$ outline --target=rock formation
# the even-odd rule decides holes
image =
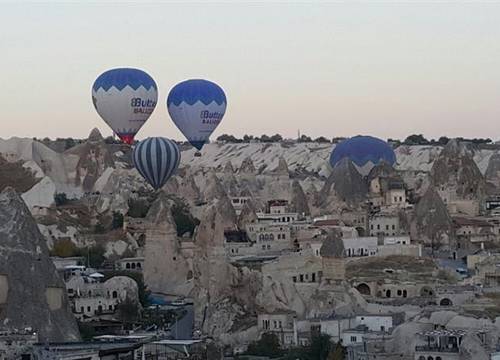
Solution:
[[[252,160],[250,157],[248,157],[244,159],[238,171],[239,174],[256,174],[256,169]]]
[[[102,136],[97,128],[94,128],[89,135],[87,142],[76,146],[68,150],[67,154],[77,155],[79,160],[76,166],[75,186],[81,186],[84,192],[88,192],[91,191],[95,183],[108,167],[114,167],[114,163],[112,155]]]
[[[193,283],[188,283],[192,276],[190,260],[182,250],[182,244],[177,235],[176,225],[171,213],[172,201],[162,192],[149,210],[145,220],[148,224],[145,234],[146,238],[145,243],[145,252],[144,279],[149,289],[154,292],[165,293],[179,295],[186,295],[191,289]]]
[[[466,145],[455,139],[449,141],[434,163],[430,173],[431,183],[439,190],[443,190],[453,194],[457,199],[481,199],[485,191],[485,180]]]
[[[258,218],[256,214],[257,211],[252,200],[248,200],[243,207],[238,217],[238,227],[243,230],[248,224],[256,222]]]
[[[335,166],[325,184],[319,195],[319,205],[324,209],[331,209],[331,204],[337,202],[337,209],[339,202],[352,206],[357,206],[363,202],[368,192],[368,188],[367,184],[360,173],[356,169],[352,163],[348,158],[344,158]]]
[[[291,198],[290,203],[292,210],[300,214],[310,215],[310,211],[308,199],[302,188],[301,184],[297,180],[293,180],[291,188]]]
[[[79,332],[67,298],[65,286],[50,259],[46,243],[28,209],[25,204],[12,188],[6,188],[0,195],[0,320],[2,327],[12,330],[22,330],[30,326],[38,333],[40,341],[74,341],[79,339]]]
[[[485,174],[485,176],[486,180],[492,183],[498,187],[500,186],[500,153],[496,152],[490,157],[487,168]]]
[[[436,190],[431,185],[424,195],[419,201],[415,207],[414,217],[412,221],[412,238],[421,239],[426,245],[432,245],[436,248],[443,246],[449,246],[454,239],[454,230],[453,223],[446,206]]]

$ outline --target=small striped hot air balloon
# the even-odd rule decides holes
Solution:
[[[133,162],[138,171],[145,180],[156,190],[160,189],[166,182],[177,170],[181,157],[179,147],[172,141],[162,137],[152,137],[141,141],[136,145],[133,151]]]

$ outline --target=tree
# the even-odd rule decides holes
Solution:
[[[74,256],[77,250],[76,245],[69,239],[62,239],[55,242],[50,253],[51,256],[64,257],[69,257]]]
[[[326,334],[318,334],[313,336],[311,341],[309,353],[311,354],[311,359],[326,360],[330,352],[333,348],[333,345],[331,341],[331,337]]]
[[[135,218],[142,218],[146,217],[147,214],[151,205],[151,202],[149,202],[144,199],[137,199],[129,198],[128,203],[129,208],[127,213],[130,217]]]
[[[56,205],[57,206],[61,206],[67,204],[69,201],[66,194],[64,193],[56,193],[54,196],[54,201]]]
[[[90,247],[76,248],[73,256],[79,256],[84,257],[87,261],[89,266],[93,268],[100,268],[103,263],[105,259],[104,255],[106,251],[102,245],[95,245]]]
[[[403,144],[408,145],[428,145],[431,143],[421,134],[415,134],[408,136],[403,143]]]
[[[123,228],[124,220],[124,215],[119,212],[114,211],[112,215],[112,226],[111,224],[112,229],[119,229]]]
[[[254,139],[254,136],[250,135],[244,135],[243,138],[243,142],[249,142]]]
[[[283,139],[281,135],[277,134],[274,135],[269,138],[271,142],[281,142]]]
[[[271,142],[270,137],[264,134],[264,135],[261,136],[260,139],[261,142]]]
[[[121,302],[117,305],[117,309],[120,315],[121,319],[125,322],[132,323],[137,321],[139,317],[139,304],[132,300],[128,298],[125,299],[125,300]]]
[[[345,349],[340,342],[339,342],[335,344],[328,355],[327,360],[343,360],[345,359],[346,351]]]
[[[65,146],[64,146],[66,151],[67,150],[75,146],[76,145],[74,140],[71,138],[66,138],[67,139],[64,139]]]
[[[195,229],[197,225],[199,225],[200,221],[192,216],[190,212],[187,204],[181,200],[177,200],[171,208],[171,212],[177,229],[177,235],[182,236],[187,233],[193,234]]]
[[[218,137],[217,136],[217,141],[221,141],[231,143],[241,143],[242,141],[242,140],[235,137],[236,136],[225,134],[223,134]]]
[[[441,136],[438,140],[437,142],[439,145],[443,145],[443,146],[447,144],[448,143],[450,139],[449,138],[445,136]]]
[[[264,333],[260,340],[250,343],[247,350],[246,354],[250,355],[261,356],[267,356],[273,358],[280,357],[283,353],[282,349],[281,349],[278,337],[272,333]]]
[[[319,137],[315,139],[314,138],[314,142],[321,143],[330,143],[330,139],[329,141],[326,137],[323,136],[321,136]]]
[[[311,137],[305,135],[301,135],[301,137],[297,140],[300,142],[312,142],[312,141]]]

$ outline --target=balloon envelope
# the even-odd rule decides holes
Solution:
[[[133,151],[133,163],[143,178],[156,190],[162,187],[170,177],[174,174],[178,167],[180,160],[180,151],[177,145],[171,140],[161,137],[152,137],[141,141],[136,145]]]
[[[386,142],[377,138],[369,136],[356,136],[345,140],[335,146],[330,156],[330,163],[332,168],[344,158],[349,158],[352,162],[361,167],[370,162],[374,165],[376,165],[383,160],[392,165],[396,162],[396,157],[392,147]]]
[[[225,94],[221,87],[214,83],[206,80],[198,79],[183,81],[172,88],[167,98],[167,109],[173,121],[191,144],[200,151],[212,133],[219,124],[225,113],[227,102]]]
[[[141,70],[130,68],[117,68],[105,72],[98,77],[94,83],[92,89],[92,99],[97,112],[102,118],[120,138],[124,142],[129,144],[133,143],[134,137],[150,116],[156,106],[158,95],[156,83],[148,74]]]

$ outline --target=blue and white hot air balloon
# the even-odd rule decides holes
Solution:
[[[128,144],[132,144],[136,134],[148,119],[155,108],[157,103],[158,95],[157,86],[154,80],[145,72],[141,70],[132,68],[117,68],[106,71],[97,78],[92,87],[92,98],[94,106],[101,117],[119,137],[122,141]]]
[[[138,171],[145,180],[156,190],[162,187],[166,182],[177,170],[181,157],[179,147],[172,141],[162,137],[152,137],[141,141],[136,145],[133,151],[133,162]]]
[[[221,87],[214,83],[206,80],[198,79],[194,79],[184,81],[174,86],[171,90],[167,98],[167,105],[168,111],[173,121],[187,139],[196,149],[200,150],[207,141],[212,133],[219,124],[225,114],[227,103],[225,94]]]
[[[382,160],[392,165],[396,162],[396,156],[391,146],[386,142],[380,139],[370,136],[359,136],[359,135],[345,140],[335,146],[330,156],[330,165],[334,168],[343,158],[348,158],[359,167],[363,168],[366,166],[373,166],[379,164]]]

